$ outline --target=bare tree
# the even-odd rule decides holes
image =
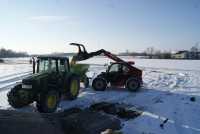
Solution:
[[[190,50],[191,52],[191,58],[193,59],[197,59],[198,57],[198,52],[200,51],[199,46],[199,42],[198,42],[193,46],[192,46]]]
[[[146,54],[150,57],[148,58],[152,58],[155,53],[155,48],[153,47],[148,47],[145,52],[146,52]]]

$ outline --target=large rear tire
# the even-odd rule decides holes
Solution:
[[[80,86],[80,80],[78,76],[74,75],[73,74],[70,78],[69,83],[69,85],[67,93],[67,98],[70,100],[72,100],[76,99],[79,94]]]
[[[16,108],[21,108],[28,105],[33,102],[29,96],[29,92],[27,90],[23,89],[22,90],[22,85],[20,84],[16,86],[9,91],[7,95],[9,104],[13,107]]]
[[[49,91],[41,93],[39,96],[38,101],[37,99],[37,103],[36,105],[39,112],[44,113],[51,113],[55,112],[60,101],[59,92],[55,90],[49,90]]]
[[[98,77],[94,79],[92,83],[92,86],[94,90],[99,91],[105,91],[107,87],[107,83],[105,79],[103,78]]]
[[[133,77],[129,78],[126,82],[126,85],[125,86],[129,91],[134,92],[138,91],[140,87],[141,86],[140,81]]]

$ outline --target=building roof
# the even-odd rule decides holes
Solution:
[[[69,59],[69,58],[65,56],[51,55],[44,55],[36,57],[38,58],[49,59],[49,58],[52,59]]]
[[[177,54],[188,53],[190,51],[184,50],[183,51],[179,51],[174,54]]]

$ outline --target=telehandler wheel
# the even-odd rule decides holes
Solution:
[[[99,91],[105,91],[105,90],[107,87],[107,83],[105,79],[103,78],[98,77],[94,79],[92,83],[92,86],[94,90]]]
[[[49,90],[49,91],[41,93],[39,96],[38,101],[37,99],[37,103],[36,105],[39,112],[46,113],[51,113],[55,112],[60,101],[59,92],[55,90]]]
[[[72,100],[76,99],[79,94],[80,86],[80,80],[78,76],[74,75],[73,74],[70,78],[69,83],[69,85],[67,93],[67,98],[70,100]]]
[[[138,91],[139,87],[140,89],[140,84],[139,80],[135,79],[137,78],[132,77],[130,78],[126,81],[126,85],[125,86],[129,91],[134,92]]]
[[[27,90],[23,89],[22,90],[22,85],[20,84],[14,87],[14,88],[9,91],[11,92],[8,92],[7,97],[8,97],[8,101],[11,106],[15,108],[20,108],[28,105],[33,102],[31,99],[30,97],[29,99],[29,92]]]

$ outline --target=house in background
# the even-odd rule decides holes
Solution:
[[[188,59],[190,54],[190,52],[185,50],[183,51],[178,51],[177,53],[173,54],[172,53],[172,58],[177,59]]]

